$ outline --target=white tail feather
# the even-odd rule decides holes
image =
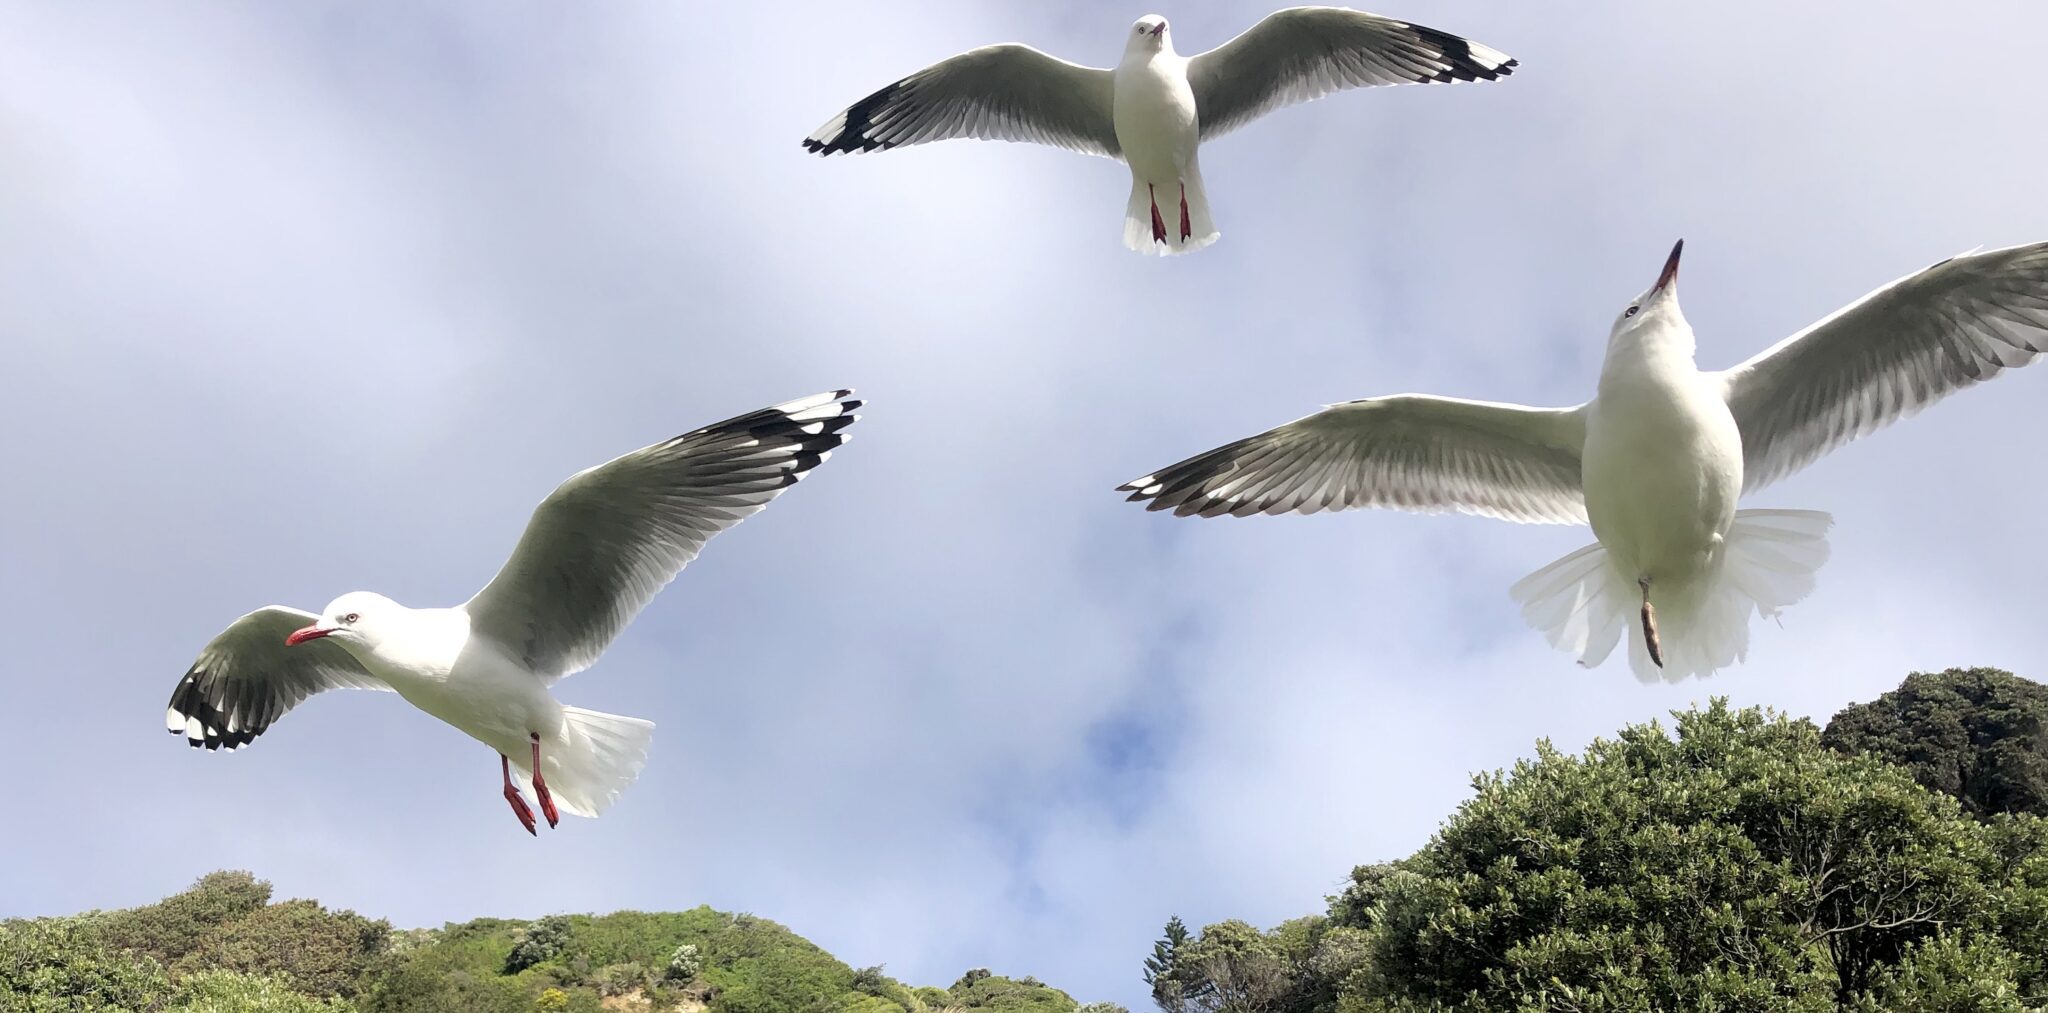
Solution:
[[[1190,165],[1181,179],[1150,181],[1134,176],[1124,230],[1124,245],[1140,253],[1168,256],[1199,250],[1221,237],[1213,223],[1198,165]],[[1190,236],[1181,239],[1180,208],[1184,186]],[[1167,237],[1163,242],[1154,239],[1153,216],[1155,203]]]
[[[584,817],[598,817],[637,779],[646,762],[654,724],[647,720],[564,706],[564,731],[559,741],[544,742],[542,749],[543,775],[560,810]],[[531,790],[530,777],[521,778],[521,788]],[[520,755],[508,753],[519,766]]]
[[[1739,510],[1726,538],[1723,555],[1712,570],[1683,582],[1653,583],[1651,588],[1664,664],[1660,669],[1650,658],[1640,622],[1641,592],[1634,579],[1611,566],[1606,550],[1597,543],[1572,553],[1518,581],[1510,590],[1526,621],[1543,633],[1553,646],[1578,656],[1579,664],[1590,668],[1603,662],[1626,635],[1632,671],[1642,682],[1678,681],[1692,675],[1708,675],[1745,658],[1751,613],[1771,618],[1812,591],[1816,572],[1829,556],[1825,536],[1831,517],[1819,511]]]

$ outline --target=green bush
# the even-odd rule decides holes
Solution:
[[[103,915],[102,928],[108,946],[145,953],[170,966],[202,942],[213,930],[262,909],[268,902],[273,888],[246,871],[220,871],[206,874],[185,891],[148,906]]]
[[[1957,797],[1968,811],[1979,816],[2010,812],[2048,817],[2048,687],[1997,669],[1979,668],[1909,675],[1901,686],[1871,702],[1845,708],[1830,721],[1822,737],[1825,745],[1850,754],[1867,754],[1905,768],[1921,784]]]
[[[383,949],[390,928],[387,922],[369,920],[349,911],[329,912],[311,900],[292,900],[264,907],[211,930],[176,967],[180,972],[216,967],[249,975],[279,977],[296,991],[318,997],[354,997],[361,975]]]
[[[506,974],[514,974],[559,955],[567,945],[570,929],[569,917],[562,915],[547,915],[533,922],[523,930],[505,959],[503,967]]]
[[[121,1011],[149,1009],[161,1003],[170,993],[169,977],[153,957],[110,946],[104,937],[97,917],[80,916],[0,922],[0,999],[10,1003],[9,1009],[86,1011]]]
[[[180,978],[168,1013],[354,1013],[355,1007],[341,999],[322,999],[300,994],[284,979],[248,975],[226,970],[204,970]]]

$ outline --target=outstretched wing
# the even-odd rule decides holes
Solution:
[[[1387,85],[1496,79],[1511,74],[1518,62],[1490,47],[1436,30],[1346,8],[1298,7],[1273,13],[1228,43],[1190,59],[1189,73],[1203,140],[1221,135],[1274,110],[1349,88]]]
[[[1025,45],[1004,44],[984,47],[956,56],[888,85],[844,110],[804,140],[804,148],[819,155],[870,151],[946,139],[969,138],[1040,143],[1112,158],[1121,155],[1113,125],[1111,72],[1065,62]]]
[[[1721,375],[1726,399],[1741,433],[1745,458],[1745,490],[1754,490],[1798,470],[1834,448],[1913,413],[1955,391],[2028,363],[2048,349],[2048,242],[1955,257],[1886,285]]]
[[[571,477],[546,498],[536,510],[510,559],[497,576],[465,606],[475,631],[491,636],[536,672],[555,678],[588,668],[635,615],[695,557],[708,539],[761,509],[823,461],[847,438],[841,431],[853,423],[860,402],[841,389],[748,413],[631,453]]]
[[[1339,404],[1270,431],[1220,447],[1119,487],[1131,501],[1148,501],[1147,509],[1205,516],[1299,513],[1382,506],[1420,512],[1454,511],[1529,523],[1584,523],[1580,465],[1585,429],[1583,406],[1568,409],[1538,408],[1404,393]]]
[[[318,621],[316,615],[287,607],[270,606],[242,616],[207,644],[171,695],[165,722],[170,733],[184,735],[194,748],[234,749],[253,741],[293,706],[314,694],[333,688],[388,689],[340,646],[320,639],[289,647],[284,643],[289,633]]]

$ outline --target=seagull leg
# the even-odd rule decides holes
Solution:
[[[559,814],[541,774],[540,738],[537,733],[530,733],[532,748],[532,781],[544,815],[551,829],[557,827],[559,822]]]
[[[1152,232],[1154,241],[1164,243],[1168,241],[1168,236],[1163,218],[1157,205],[1156,196],[1156,189],[1153,184],[1148,183],[1148,193],[1151,197],[1150,205]]]
[[[1187,241],[1191,236],[1192,230],[1190,213],[1187,201],[1185,182],[1181,181],[1180,186],[1179,218],[1180,234],[1181,241]]]
[[[501,768],[503,775],[504,795],[522,825],[529,833],[537,836],[536,822],[533,812],[511,779],[509,769],[509,758],[501,753]]]
[[[1643,594],[1641,621],[1647,649],[1652,661],[1661,669],[1664,665],[1654,609],[1649,599],[1650,579],[1647,575],[1640,578],[1638,582]]]

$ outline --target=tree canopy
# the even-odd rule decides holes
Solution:
[[[1822,737],[1826,746],[1852,754],[1868,754],[1906,768],[1920,784],[1955,796],[1971,814],[2024,813],[2048,817],[2048,687],[1997,669],[1974,668],[1911,674],[1901,686],[1871,702],[1847,707],[1830,721]]]
[[[1219,922],[1179,947],[1167,976],[1178,982],[1178,1010],[1254,1013],[1595,1010],[1765,1010],[2022,1009],[2048,1000],[2048,823],[2027,814],[1973,820],[1955,799],[1921,786],[1904,768],[1827,749],[1812,723],[1720,703],[1676,714],[1672,731],[1656,723],[1629,727],[1573,756],[1540,743],[1534,758],[1474,780],[1474,794],[1421,851],[1398,862],[1359,867],[1325,912],[1263,932],[1241,922]]]

